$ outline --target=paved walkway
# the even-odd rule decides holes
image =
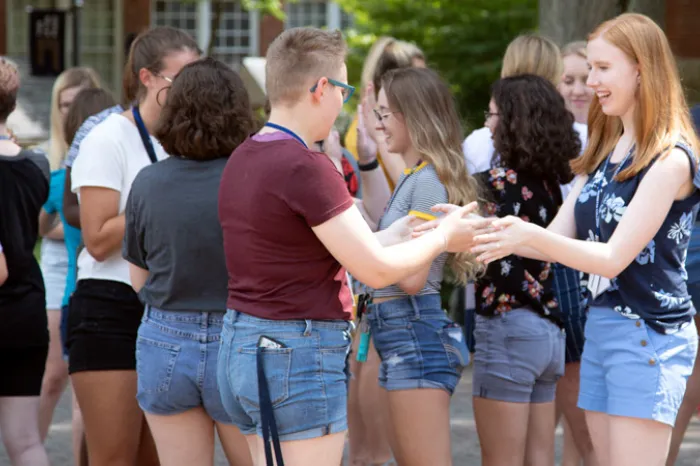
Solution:
[[[454,466],[480,466],[479,446],[474,423],[471,400],[471,374],[469,370],[465,375],[455,394],[452,404],[452,438]],[[47,443],[47,447],[52,466],[72,466],[70,410],[70,394],[68,390],[64,395],[56,412]],[[677,466],[700,466],[700,421],[695,420],[691,425],[685,439]],[[0,466],[10,466],[9,460],[0,445]],[[217,455],[216,466],[226,466],[226,462],[220,449]],[[561,449],[561,434],[560,429],[557,433],[557,458],[559,458]]]

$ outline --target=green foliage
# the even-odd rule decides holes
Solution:
[[[349,77],[352,84],[359,85],[362,63],[368,49],[377,37],[385,35],[416,43],[425,52],[429,65],[438,71],[451,86],[466,127],[473,128],[483,125],[482,111],[488,106],[490,84],[499,78],[502,56],[509,42],[518,34],[535,30],[537,25],[537,0],[338,0],[339,4],[356,19],[354,28],[346,32],[351,51],[348,61]]]

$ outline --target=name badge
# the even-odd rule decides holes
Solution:
[[[606,278],[599,275],[595,275],[591,274],[589,277],[587,287],[590,291],[593,299],[595,299],[606,291],[611,287],[611,280]]]

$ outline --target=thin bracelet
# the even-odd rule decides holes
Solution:
[[[360,164],[358,161],[358,167],[360,171],[371,171],[379,167],[379,163],[377,158],[374,159],[374,160],[366,164]]]

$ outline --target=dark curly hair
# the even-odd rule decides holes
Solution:
[[[253,131],[254,121],[248,93],[242,80],[238,74],[225,64],[213,58],[204,58],[187,65],[177,74],[169,91],[154,135],[169,154],[195,160],[209,160],[229,156],[247,137]]]
[[[568,183],[574,178],[569,163],[581,153],[581,142],[577,133],[573,126],[575,117],[566,109],[564,100],[552,83],[541,77],[533,75],[521,75],[500,79],[492,85],[492,97],[498,110],[498,123],[493,133],[494,146],[502,165],[518,172],[539,178],[551,185],[564,184]]]

